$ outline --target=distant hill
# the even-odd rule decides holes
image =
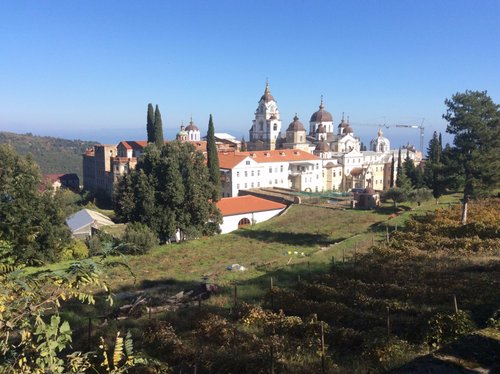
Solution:
[[[87,148],[99,143],[93,141],[73,140],[44,136],[35,136],[30,133],[24,134],[19,134],[7,132],[0,132],[0,143],[6,143],[10,144],[21,154],[26,154],[31,153],[36,161],[39,165],[43,174],[76,173],[82,182],[82,154]]]

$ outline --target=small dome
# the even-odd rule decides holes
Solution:
[[[320,125],[318,127],[316,132],[319,133],[326,133],[326,130],[323,124],[321,122]]]
[[[188,134],[187,133],[185,130],[184,126],[182,125],[180,126],[180,130],[177,134],[177,137],[186,136],[186,138]]]
[[[192,120],[192,118],[189,124],[185,129],[187,131],[199,131],[199,130]]]
[[[332,115],[328,111],[324,110],[323,102],[322,98],[320,103],[319,110],[312,114],[310,121],[311,122],[333,122],[333,119]]]
[[[291,122],[287,130],[288,131],[305,131],[305,129],[303,125],[299,120],[299,119],[296,114],[294,118],[293,117],[293,122]]]
[[[351,125],[347,125],[345,128],[344,133],[348,134],[351,133],[352,135],[353,131],[352,127],[349,126]]]
[[[345,122],[344,117],[344,113],[342,113],[342,117],[341,121],[338,126],[339,129],[344,128],[348,126],[348,123]]]
[[[329,152],[331,150],[329,145],[326,141],[322,141],[318,143],[315,149],[316,151],[323,152]]]

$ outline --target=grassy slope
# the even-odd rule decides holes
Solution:
[[[339,210],[297,205],[293,206],[283,215],[266,222],[228,234],[181,243],[161,246],[146,255],[129,257],[128,262],[136,277],[136,281],[119,268],[108,273],[108,280],[115,289],[131,288],[140,289],[143,283],[157,282],[173,279],[180,282],[200,281],[205,275],[212,282],[225,286],[235,282],[242,283],[263,282],[262,277],[269,273],[279,277],[278,281],[287,282],[297,279],[297,274],[307,270],[309,265],[312,271],[326,271],[333,256],[340,262],[344,253],[347,258],[354,257],[355,248],[360,252],[367,249],[372,243],[382,239],[385,235],[386,225],[392,230],[411,214],[436,209],[435,202],[429,202],[404,213],[388,221],[389,212],[385,211],[380,212],[355,210]],[[226,270],[226,266],[235,263],[248,267],[248,271],[235,273]],[[441,203],[456,202],[458,196],[452,195],[442,199]],[[256,292],[249,290],[252,295]],[[296,250],[300,255],[295,255]]]

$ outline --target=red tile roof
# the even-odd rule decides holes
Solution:
[[[225,169],[231,169],[248,157],[249,156],[233,152],[228,154],[222,153],[218,153],[219,163],[219,167]]]
[[[295,149],[285,149],[281,150],[254,151],[246,152],[241,152],[238,154],[243,154],[252,157],[255,161],[264,163],[268,162],[295,161],[320,160],[319,157],[307,152],[301,150]]]
[[[60,178],[65,174],[45,174],[47,175],[43,175],[43,182],[48,183],[55,183],[55,182],[60,180]]]
[[[221,212],[223,216],[227,216],[232,215],[248,213],[275,210],[282,209],[286,208],[286,205],[249,195],[236,197],[224,198],[217,202],[217,207]]]

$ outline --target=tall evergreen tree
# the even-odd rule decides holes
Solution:
[[[421,188],[423,184],[423,179],[422,174],[420,169],[416,167],[413,161],[409,156],[409,150],[407,150],[407,155],[404,163],[403,164],[403,171],[406,175],[410,181],[412,187],[415,188]]]
[[[240,147],[240,151],[242,152],[246,152],[247,150],[247,145],[244,137],[242,137]]]
[[[212,191],[212,197],[213,201],[219,201],[221,194],[221,189],[220,172],[217,147],[215,140],[213,118],[210,113],[208,128],[207,137],[207,165],[209,170],[209,174],[210,180],[213,186]]]
[[[115,193],[115,211],[119,219],[144,223],[164,242],[168,241],[178,229],[189,238],[193,238],[218,232],[218,226],[221,221],[220,213],[212,200],[212,186],[203,154],[197,152],[191,143],[169,142],[160,149],[155,146],[146,148],[145,154],[141,157],[135,170],[131,171],[130,177],[125,176],[120,179]],[[130,201],[133,206],[129,208],[129,203],[123,204],[123,200]]]
[[[425,184],[432,190],[433,195],[437,200],[445,191],[445,181],[444,170],[442,161],[442,157],[441,134],[438,136],[437,132],[434,132],[427,151],[428,153],[423,176]]]
[[[164,141],[162,123],[162,119],[160,111],[158,105],[156,105],[154,116],[154,138],[153,140],[157,147],[160,148],[164,145]]]
[[[147,139],[148,143],[154,143],[155,133],[155,118],[153,106],[150,102],[148,105],[147,116]]]
[[[395,164],[395,156],[393,153],[392,157],[391,166],[390,185],[390,188],[394,187],[394,182]]]
[[[500,183],[500,158],[498,154],[500,147],[500,105],[496,104],[488,95],[486,91],[468,91],[464,93],[457,93],[450,99],[446,99],[447,112],[442,117],[448,121],[447,132],[454,135],[454,147],[459,158],[465,180],[462,219],[464,225],[467,220],[467,204],[470,197],[483,195],[491,193],[491,189],[498,187]]]
[[[403,166],[401,152],[401,148],[399,149],[398,158],[397,174],[396,185],[397,187],[406,191],[409,191],[411,188],[411,183],[406,174],[405,169]]]

